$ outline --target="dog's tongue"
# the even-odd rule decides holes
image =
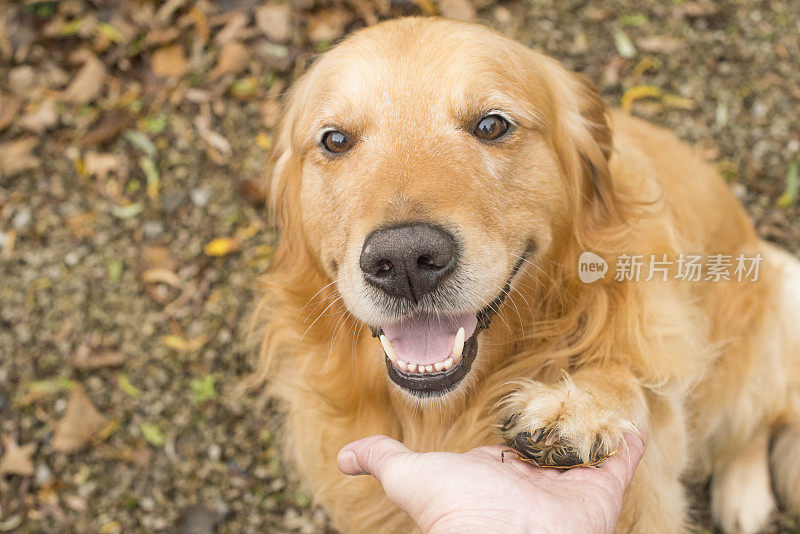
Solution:
[[[455,316],[439,317],[433,314],[424,314],[411,317],[394,324],[382,327],[384,334],[391,343],[398,357],[406,362],[425,365],[439,362],[448,358],[453,349],[454,341],[459,328],[463,327],[465,332],[465,338],[469,339],[478,323],[475,313],[469,313]]]

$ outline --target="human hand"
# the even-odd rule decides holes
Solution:
[[[589,467],[561,470],[534,467],[511,454],[501,463],[500,454],[505,447],[498,445],[475,448],[463,454],[442,452],[414,453],[401,443],[385,436],[372,436],[350,443],[340,450],[337,459],[339,470],[348,475],[371,474],[379,480],[388,497],[400,508],[409,514],[425,533],[458,532],[576,532],[609,533],[614,531],[621,510],[623,495],[644,452],[644,438],[634,434],[626,434],[619,453],[610,457],[599,467]]]

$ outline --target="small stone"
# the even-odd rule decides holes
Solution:
[[[221,457],[221,450],[220,446],[216,444],[212,444],[208,449],[208,454],[209,458],[213,461],[219,461]]]
[[[26,230],[29,226],[32,220],[31,212],[29,208],[23,208],[16,214],[13,220],[13,225],[16,230],[21,231]]]
[[[210,199],[211,193],[210,188],[206,187],[201,187],[193,190],[190,195],[192,202],[199,207],[205,207]]]
[[[145,238],[152,239],[160,235],[164,232],[165,228],[162,222],[158,221],[146,221],[142,226],[143,233]]]
[[[8,74],[8,88],[17,95],[23,97],[28,97],[35,81],[35,69],[29,65],[23,65],[10,70]]]
[[[42,463],[37,464],[35,473],[34,478],[35,482],[38,486],[42,486],[48,483],[52,480],[52,473],[49,467],[45,463],[41,462]]]

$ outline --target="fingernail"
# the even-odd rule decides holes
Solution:
[[[359,475],[364,473],[360,465],[354,452],[349,450],[342,450],[337,457],[337,463],[340,469],[350,475]]]

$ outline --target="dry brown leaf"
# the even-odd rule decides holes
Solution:
[[[160,48],[153,53],[151,60],[151,64],[153,72],[158,75],[167,77],[178,78],[184,75],[188,69],[188,64],[181,46],[176,44],[167,46]]]
[[[249,20],[249,15],[241,12],[232,16],[221,30],[215,35],[215,40],[221,45],[226,43],[229,41],[240,37],[247,25]]]
[[[92,234],[91,222],[96,218],[96,214],[93,212],[87,212],[71,216],[66,219],[66,224],[70,231],[75,237],[80,239],[91,236]]]
[[[169,250],[165,247],[161,246],[143,246],[141,253],[141,258],[144,269],[159,268],[173,270],[175,266],[175,262],[171,257]]]
[[[0,131],[4,130],[15,118],[20,108],[21,104],[19,100],[11,96],[0,93]]]
[[[179,352],[193,352],[203,347],[209,340],[208,336],[204,335],[201,335],[190,340],[187,340],[181,336],[173,335],[162,336],[162,342],[169,348]]]
[[[270,41],[277,42],[284,42],[290,39],[291,35],[291,9],[289,5],[282,4],[268,4],[257,9],[255,13],[257,27],[262,31]]]
[[[667,36],[653,35],[654,36],[643,37],[636,40],[636,43],[639,49],[648,53],[658,53],[669,54],[674,52],[684,46],[684,41],[677,38]]]
[[[112,140],[121,134],[130,122],[130,116],[127,112],[120,110],[112,110],[104,115],[100,121],[89,129],[89,131],[81,138],[80,142],[83,146],[98,144]]]
[[[52,445],[55,450],[67,453],[75,452],[81,448],[97,433],[106,425],[107,419],[97,411],[79,384],[74,384],[72,390],[67,408],[63,416],[56,424],[52,441]]]
[[[85,104],[95,99],[100,93],[104,85],[106,74],[106,69],[104,65],[95,55],[88,54],[83,65],[65,90],[61,93],[61,99],[68,102],[78,104]]]
[[[439,0],[439,9],[442,16],[457,20],[469,21],[473,19],[476,14],[474,6],[467,0]]]
[[[214,80],[225,74],[235,74],[240,72],[247,67],[250,57],[250,52],[248,48],[237,41],[227,41],[222,48],[216,65],[209,74],[210,80]]]
[[[38,140],[33,137],[28,137],[5,143],[0,145],[0,175],[11,177],[25,171],[38,168],[41,164],[40,159],[31,154],[31,150],[38,144]]]
[[[162,268],[153,268],[145,270],[142,274],[142,282],[146,284],[163,283],[178,288],[182,285],[181,279],[171,270]]]
[[[84,159],[84,170],[87,175],[103,180],[112,172],[117,171],[121,165],[121,156],[116,154],[106,153],[88,152]]]
[[[42,133],[55,126],[58,121],[58,114],[56,108],[56,103],[54,99],[43,100],[36,110],[25,114],[19,121],[20,126],[35,133]]]
[[[30,476],[34,474],[34,466],[31,458],[36,448],[36,443],[25,444],[21,446],[17,444],[16,440],[7,435],[3,434],[0,438],[2,441],[5,451],[0,461],[0,475],[9,474],[14,474],[22,476]]]
[[[310,41],[314,43],[325,42],[330,42],[335,40],[344,33],[345,28],[352,19],[351,14],[343,9],[339,8],[321,9],[309,22],[307,29],[307,34]]]
[[[93,353],[87,346],[83,345],[75,352],[71,360],[72,366],[77,369],[89,370],[107,367],[115,367],[123,364],[125,360],[124,356],[121,352],[115,351],[105,351],[98,353]]]

